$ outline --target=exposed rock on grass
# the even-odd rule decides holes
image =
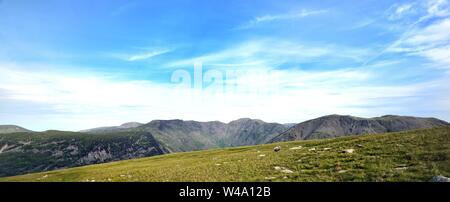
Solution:
[[[353,149],[345,149],[341,152],[344,153],[353,153],[356,151]]]
[[[442,176],[435,176],[429,181],[432,182],[450,182],[450,178]]]
[[[276,147],[275,146],[273,150],[275,151],[273,152],[279,152],[281,150],[281,146],[277,146]]]
[[[281,170],[282,173],[285,173],[290,174],[295,173],[293,171],[288,169]]]
[[[286,168],[285,167],[275,166],[274,169],[283,173],[290,174],[295,173],[293,171]]]

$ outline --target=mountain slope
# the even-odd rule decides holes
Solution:
[[[278,143],[272,144],[180,153],[87,166],[4,178],[0,178],[0,181],[81,181],[97,182],[102,181],[223,181],[428,181],[434,176],[439,175],[450,176],[450,127],[437,128],[385,134],[354,136],[329,139]],[[281,146],[281,151],[277,152],[272,151],[275,146]],[[354,149],[351,153],[342,151]]]
[[[134,130],[151,132],[162,144],[173,152],[200,150],[211,148],[216,148],[222,146],[219,141],[225,136],[226,124],[219,122],[200,122],[194,121],[172,120],[155,120]]]
[[[447,126],[447,122],[433,118],[423,118],[403,116],[396,116],[390,115],[372,118],[362,118],[350,116],[334,115],[329,115],[297,124],[269,141],[270,142],[274,142],[298,140],[302,140],[335,137],[353,135],[383,133],[428,128]]]
[[[135,129],[136,130],[151,132],[158,140],[173,151],[189,151],[223,147],[251,145],[261,144],[266,142],[287,129],[287,127],[281,124],[275,123],[267,123],[263,121],[254,119],[244,118],[233,121],[228,124],[216,121],[208,122],[187,121],[179,120],[156,120]]]
[[[273,138],[282,132],[283,132],[289,128],[283,124],[273,123],[267,123],[263,121],[255,119],[243,118],[244,119],[239,119],[231,122],[227,125],[227,129],[226,133],[227,135],[226,140],[226,146],[235,146],[254,145],[266,143]]]
[[[129,123],[125,123],[119,126],[100,127],[84,130],[78,131],[80,132],[87,133],[91,133],[95,134],[100,133],[104,133],[119,132],[124,131],[141,126],[142,125],[143,125],[142,123],[134,122],[127,122]]]
[[[12,133],[21,132],[33,132],[29,130],[19,126],[13,125],[0,125],[0,134]]]
[[[149,132],[132,132],[101,134],[93,135],[73,132],[55,131],[47,131],[39,133],[22,133],[0,134],[0,176],[5,176],[64,168],[92,164],[119,160],[163,154],[170,152],[160,144]]]
[[[176,120],[155,120],[137,127],[120,129],[119,131],[136,131],[149,132],[168,149],[173,152],[177,152],[199,150],[213,148],[261,144],[266,142],[287,129],[288,127],[284,125],[276,123],[268,123],[255,119],[243,118],[231,122],[227,124],[217,121],[205,122]],[[86,130],[86,132],[98,134],[103,133],[110,133],[111,127],[101,128]],[[117,131],[118,129],[114,127],[113,131]]]

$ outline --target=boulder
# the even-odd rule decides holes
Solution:
[[[346,149],[341,152],[343,153],[354,153],[355,150],[353,149]]]
[[[277,146],[276,147],[275,146],[273,150],[275,151],[273,152],[279,152],[281,150],[281,146]]]
[[[432,182],[450,182],[450,178],[442,176],[435,176],[429,181]]]

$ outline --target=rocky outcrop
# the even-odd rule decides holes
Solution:
[[[5,176],[22,174],[32,172],[45,171],[63,168],[128,159],[164,154],[170,151],[163,146],[148,132],[131,132],[121,133],[99,134],[96,135],[61,131],[48,131],[40,133],[22,133],[3,135],[0,144],[0,176]]]
[[[429,181],[432,182],[450,182],[450,178],[442,176],[435,176]]]

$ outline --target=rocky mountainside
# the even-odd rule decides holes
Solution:
[[[146,131],[152,133],[158,141],[160,141],[164,146],[172,151],[186,151],[199,150],[213,148],[237,146],[262,144],[266,142],[287,129],[287,127],[281,124],[273,123],[268,123],[258,120],[245,118],[230,122],[228,124],[216,121],[210,122],[185,121],[181,120],[156,120],[131,130]]]
[[[388,115],[380,117],[370,118],[362,118],[350,116],[334,115],[329,115],[297,124],[269,141],[270,142],[274,142],[311,139],[327,138],[343,136],[366,134],[372,134],[420,129],[437,127],[448,126],[448,122],[433,118],[423,118],[404,116],[400,116]]]
[[[0,134],[0,176],[5,176],[22,174],[32,172],[43,171],[105,162],[163,154],[170,152],[160,144],[149,132],[128,132],[99,134],[93,135],[74,132],[54,131],[47,131],[36,133],[22,133]]]
[[[33,132],[29,130],[21,127],[20,126],[12,125],[0,125],[0,134],[12,133],[23,132]]]
[[[105,127],[83,130],[82,132],[97,134],[106,133],[113,131],[136,131],[149,132],[163,145],[168,149],[173,152],[189,151],[223,147],[263,144],[289,128],[285,125],[276,123],[268,123],[255,119],[243,118],[227,123],[217,121],[205,122],[176,120],[155,120],[148,123],[127,128],[119,127]]]
[[[226,137],[225,142],[226,146],[232,146],[253,145],[262,144],[266,143],[274,137],[288,129],[289,127],[285,125],[276,123],[268,123],[260,120],[254,119],[243,118],[230,122],[227,126]]]

